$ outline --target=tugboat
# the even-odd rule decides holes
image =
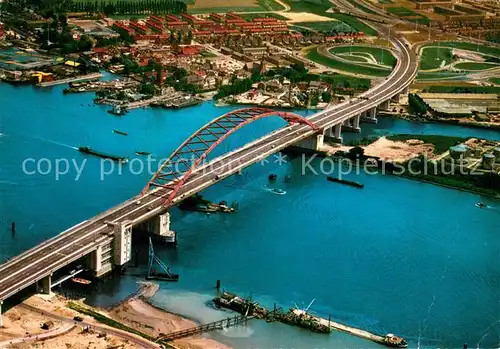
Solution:
[[[104,153],[94,150],[88,146],[82,146],[77,149],[81,152],[103,158],[105,158],[120,162],[121,163],[126,163],[128,162],[128,158],[113,155]]]
[[[277,179],[277,175],[275,174],[270,174],[268,177],[269,181],[273,181]]]
[[[485,208],[488,206],[482,202],[479,202],[475,204],[477,206],[475,207],[481,208]]]

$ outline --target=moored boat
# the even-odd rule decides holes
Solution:
[[[136,155],[140,155],[147,156],[152,154],[150,152],[136,151],[135,152]]]

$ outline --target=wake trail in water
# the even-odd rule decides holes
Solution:
[[[496,320],[485,329],[485,332],[478,342],[477,344],[477,348],[479,349],[480,347],[481,342],[490,334],[492,327],[493,327],[497,324],[500,323],[500,320]]]
[[[41,137],[37,137],[29,135],[23,134],[19,134],[20,136],[37,140],[45,142],[50,143],[57,145],[62,146],[76,150],[78,150],[78,147],[77,147],[63,143],[47,139]]]
[[[78,147],[73,146],[63,143],[55,141],[42,138],[36,137],[30,137],[36,139],[50,143],[66,147],[76,150],[78,150]]]

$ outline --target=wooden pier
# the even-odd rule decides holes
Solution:
[[[234,316],[236,317],[231,317],[199,326],[191,328],[162,335],[157,339],[157,342],[169,341],[207,332],[217,330],[221,330],[225,328],[232,327],[244,324],[250,319],[254,318],[250,316]]]

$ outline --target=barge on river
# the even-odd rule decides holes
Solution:
[[[121,163],[126,163],[128,162],[128,158],[105,153],[97,151],[88,146],[82,146],[77,149],[81,152],[103,158],[109,159],[120,162]]]
[[[327,179],[329,181],[347,185],[352,186],[358,188],[364,188],[364,185],[358,182],[341,179],[334,177],[328,176]]]

